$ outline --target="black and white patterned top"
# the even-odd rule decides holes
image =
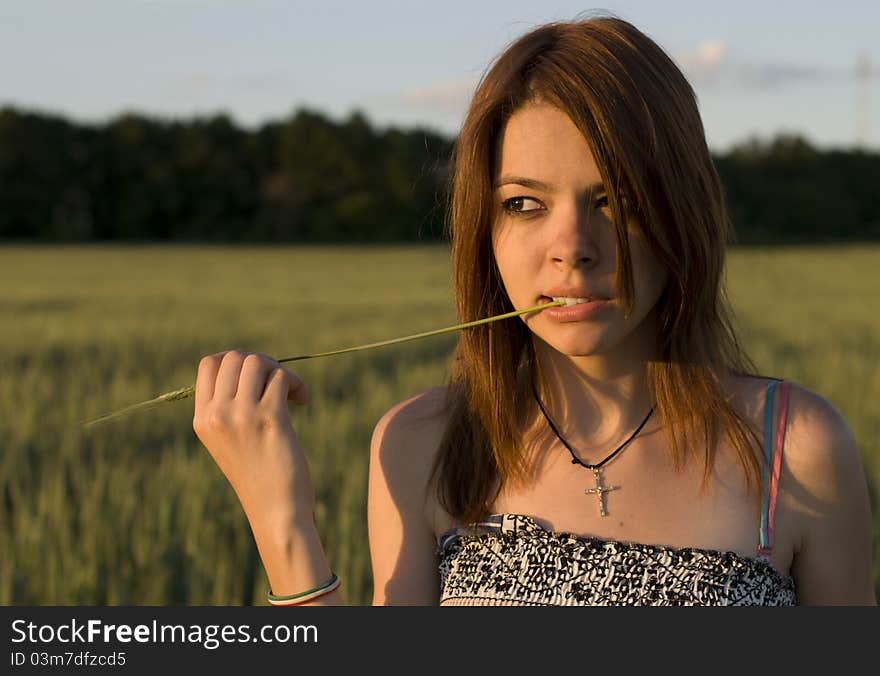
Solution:
[[[785,436],[789,383],[773,379],[767,385],[765,408],[763,501],[756,558],[751,558],[729,551],[645,544],[598,538],[546,530],[532,517],[519,514],[493,514],[481,523],[449,529],[438,538],[437,551],[441,581],[439,605],[796,605],[795,580],[781,573],[772,565],[775,512]],[[781,385],[779,412],[775,426],[772,414],[776,385]]]
[[[517,514],[495,514],[473,527],[450,529],[439,537],[437,551],[440,561],[441,588],[440,605],[796,605],[794,579],[781,574],[767,560],[742,556],[737,553],[695,548],[678,548],[602,539],[546,530],[531,517]]]

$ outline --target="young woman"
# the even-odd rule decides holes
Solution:
[[[795,384],[759,375],[735,338],[722,283],[728,225],[720,183],[710,158],[693,91],[675,65],[657,45],[626,21],[604,17],[542,26],[513,43],[484,75],[456,145],[450,219],[456,300],[461,322],[560,300],[560,305],[461,332],[451,383],[416,395],[387,411],[374,430],[370,459],[368,515],[375,604],[712,604],[874,604],[871,552],[872,523],[863,469],[850,427],[827,400]],[[289,420],[287,400],[305,405],[309,397],[301,379],[264,354],[231,351],[203,358],[198,369],[194,429],[232,484],[249,519],[271,585],[270,602],[280,605],[345,603],[314,526],[314,497],[306,457]]]

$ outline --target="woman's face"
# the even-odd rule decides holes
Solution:
[[[627,227],[635,295],[632,316],[624,320],[624,309],[615,286],[617,260],[614,227],[602,178],[585,138],[565,113],[546,103],[530,103],[513,114],[502,131],[494,179],[497,211],[492,234],[494,254],[505,289],[515,309],[522,309],[550,301],[549,297],[585,298],[590,297],[608,299],[605,303],[580,304],[569,308],[555,308],[521,316],[534,334],[563,354],[577,357],[605,353],[619,347],[635,358],[646,357],[636,345],[652,351],[656,341],[655,312],[649,316],[665,286],[667,273],[646,246],[639,229],[633,222]]]

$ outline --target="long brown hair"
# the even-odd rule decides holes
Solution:
[[[497,210],[493,200],[493,163],[502,126],[517,109],[535,99],[552,104],[570,117],[586,138],[607,188],[617,239],[617,285],[628,317],[633,305],[633,282],[625,219],[639,222],[649,245],[669,273],[669,283],[658,301],[659,359],[648,364],[649,389],[658,415],[665,423],[674,467],[679,470],[696,448],[705,447],[704,489],[711,474],[719,428],[726,433],[737,452],[750,488],[759,483],[761,466],[752,449],[757,435],[727,401],[720,380],[727,373],[755,374],[756,368],[737,341],[722,277],[729,226],[720,182],[710,156],[694,92],[679,69],[660,47],[631,24],[615,17],[601,16],[585,20],[544,25],[515,40],[497,59],[479,83],[454,149],[447,234],[451,239],[455,298],[460,322],[513,311],[497,270],[491,246],[491,230]],[[518,434],[518,421],[529,395],[517,386],[519,369],[535,365],[535,354],[529,330],[521,320],[479,326],[461,333],[447,391],[447,425],[433,469],[441,506],[458,522],[475,522],[487,516],[494,481],[521,483],[529,480]],[[623,211],[621,195],[627,196],[627,213]]]

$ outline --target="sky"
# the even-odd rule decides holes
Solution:
[[[99,123],[126,111],[179,119],[226,112],[241,126],[253,128],[306,106],[340,121],[358,109],[377,127],[426,127],[451,137],[457,133],[473,88],[489,64],[513,39],[544,22],[573,19],[583,12],[605,10],[631,22],[661,45],[680,66],[696,91],[710,148],[720,153],[749,138],[768,139],[780,133],[799,133],[819,147],[880,149],[880,4],[877,0],[795,1],[786,0],[664,1],[633,0],[593,5],[560,0],[442,1],[250,0],[246,1],[194,0],[0,0],[0,105],[63,115],[78,121]]]

